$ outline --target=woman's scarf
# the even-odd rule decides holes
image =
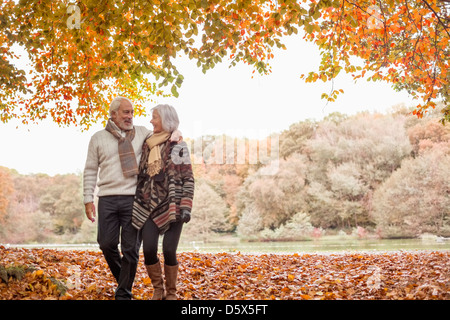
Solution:
[[[164,131],[158,133],[154,133],[151,137],[146,140],[146,142],[150,149],[148,160],[148,165],[147,172],[151,178],[152,177],[159,173],[162,167],[162,162],[160,149],[160,145],[167,141],[171,137],[171,133]]]
[[[138,167],[135,154],[132,143],[135,135],[135,130],[134,126],[131,130],[126,131],[125,137],[121,136],[120,130],[114,122],[110,119],[109,119],[105,128],[105,130],[111,133],[118,141],[118,146],[119,156],[121,164],[123,175],[126,177],[131,177],[138,174]]]

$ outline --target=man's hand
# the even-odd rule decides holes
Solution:
[[[87,218],[93,222],[95,222],[96,212],[95,206],[93,202],[90,202],[85,204],[85,211]]]
[[[180,143],[183,140],[181,131],[177,130],[176,130],[172,132],[170,139],[171,142],[176,142]]]

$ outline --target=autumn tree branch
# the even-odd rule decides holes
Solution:
[[[421,0],[435,15],[439,22],[442,26],[449,37],[450,37],[450,34],[448,26],[443,22],[438,14],[426,0]],[[450,3],[449,1],[445,1],[445,2],[449,2]]]

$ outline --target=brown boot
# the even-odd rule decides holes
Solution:
[[[160,262],[158,260],[158,262],[152,265],[145,265],[147,270],[147,272],[151,280],[154,290],[153,296],[151,300],[162,300],[164,297],[164,284],[162,276],[162,271]]]
[[[176,291],[177,276],[179,264],[178,264],[174,266],[169,266],[165,264],[164,266],[165,278],[166,289],[167,291],[166,300],[177,300]]]

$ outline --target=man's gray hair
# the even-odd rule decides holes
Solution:
[[[125,97],[120,96],[116,96],[112,101],[110,105],[109,112],[109,116],[111,117],[113,112],[117,112],[121,105],[122,101],[128,101],[133,107],[133,104],[131,100]]]
[[[179,124],[179,120],[178,115],[174,107],[166,104],[160,104],[150,110],[152,111],[157,110],[158,113],[161,118],[162,125],[163,129],[167,132],[172,132],[178,129]]]

